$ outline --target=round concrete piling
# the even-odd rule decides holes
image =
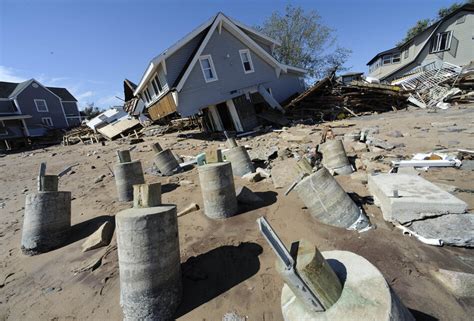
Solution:
[[[154,162],[158,170],[164,175],[172,175],[174,170],[179,167],[179,164],[175,157],[170,149],[165,149],[155,155]]]
[[[233,174],[237,176],[241,177],[246,174],[255,172],[255,169],[247,151],[244,146],[238,146],[233,148],[232,148],[226,152],[226,159],[231,163]]]
[[[117,163],[114,168],[114,172],[119,201],[125,202],[133,200],[133,185],[141,184],[145,183],[142,167],[140,161],[132,161],[134,162]]]
[[[325,143],[319,146],[319,150],[323,156],[322,162],[324,166],[338,174],[342,175],[351,174],[353,171],[346,154],[343,144],[341,140],[330,140]]]
[[[48,191],[29,194],[27,195],[25,205],[25,211],[22,234],[21,245],[22,251],[28,255],[33,255],[46,252],[56,248],[64,244],[69,232],[71,225],[71,192]]]
[[[121,163],[126,163],[131,162],[131,157],[130,150],[118,150],[117,153],[118,161]]]
[[[42,176],[39,176],[37,182],[38,180],[38,191],[48,192],[47,191],[53,192],[58,191],[58,176],[56,175],[46,175]]]
[[[120,278],[120,300],[125,321],[140,320],[150,321],[160,320],[164,321],[171,320],[181,300],[182,290],[177,214],[175,205],[163,205],[158,207],[144,208],[133,208],[122,211],[116,215],[117,242]]]
[[[369,225],[368,220],[359,208],[338,183],[324,166],[321,169],[301,180],[295,188],[299,197],[304,203],[314,218],[319,221],[326,224],[338,227],[361,230]]]
[[[198,167],[199,177],[203,200],[204,210],[205,215],[213,219],[221,219],[230,217],[237,213],[238,208],[233,177],[232,168],[230,163],[213,163]]]
[[[330,308],[323,312],[313,312],[297,297],[285,283],[283,287],[281,298],[282,313],[285,321],[352,321],[356,320],[373,321],[415,321],[413,317],[389,286],[380,271],[366,259],[356,254],[345,251],[329,251],[321,253],[338,276],[344,282],[340,297]]]

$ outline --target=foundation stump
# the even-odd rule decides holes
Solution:
[[[176,206],[172,204],[146,208],[132,208],[119,212],[116,216],[117,242],[120,278],[120,303],[123,310],[124,320],[129,321],[141,320],[150,321],[158,320],[163,321],[172,320],[175,312],[181,300],[182,292],[182,286],[178,229]]]
[[[133,162],[117,163],[114,168],[114,173],[118,196],[119,201],[123,202],[132,201],[133,199],[133,185],[141,184],[145,183],[142,167],[140,161],[131,161]]]
[[[214,163],[198,167],[199,177],[203,200],[204,214],[210,218],[215,219],[221,219],[230,217],[237,213],[238,209],[237,201],[231,163]]]
[[[156,166],[158,169],[162,174],[167,176],[172,175],[174,170],[179,167],[179,163],[170,149],[165,149],[155,155],[154,162]]]
[[[331,170],[340,175],[351,174],[353,171],[346,154],[343,144],[341,140],[329,140],[319,146],[319,151],[323,154],[322,162],[325,167]]]
[[[226,153],[226,159],[231,163],[233,174],[240,177],[244,176],[246,174],[256,172],[253,164],[247,151],[244,146],[238,146],[228,150]]]
[[[379,270],[362,256],[346,251],[327,251],[321,253],[332,268],[342,283],[342,290],[339,298],[330,308],[323,312],[315,312],[310,310],[297,298],[286,283],[283,287],[281,297],[282,314],[285,321],[354,321],[358,320],[371,321],[415,321],[413,317],[390,287]],[[298,254],[298,260],[312,260],[314,253]],[[309,259],[304,257],[310,255]]]

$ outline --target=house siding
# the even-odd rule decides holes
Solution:
[[[404,60],[402,52],[402,64],[396,64],[380,67],[369,75],[382,79],[391,73],[401,67],[401,69],[385,79],[389,81],[400,77],[415,67],[427,65],[434,62],[439,63],[443,61],[460,66],[468,65],[470,61],[474,60],[474,13],[467,11],[462,11],[443,22],[437,29],[434,34],[442,32],[451,31],[458,42],[455,54],[450,50],[437,53],[430,53],[430,43],[426,43],[432,39],[428,37],[433,33],[433,28],[430,28],[418,36],[414,38],[409,48],[409,57]],[[465,22],[457,24],[457,20],[465,15]],[[454,44],[452,41],[451,47],[452,49]],[[414,61],[412,60],[419,55]]]
[[[304,90],[298,76],[293,74],[281,74],[280,78],[277,78],[274,68],[267,63],[251,50],[251,57],[255,72],[246,74],[245,75],[240,57],[239,50],[244,49],[248,47],[231,34],[223,27],[221,34],[215,31],[203,51],[201,55],[211,55],[215,68],[218,80],[210,83],[205,82],[199,61],[194,66],[187,80],[179,94],[178,111],[182,116],[189,116],[197,113],[203,108],[207,106],[216,104],[241,95],[243,90],[262,83],[265,87],[271,87],[275,98],[279,101],[286,99],[290,95]]]
[[[76,102],[64,102],[63,100],[62,104],[64,109],[64,111],[67,117],[76,116],[80,116],[80,114]]]
[[[50,117],[52,120],[55,128],[67,128],[69,127],[64,114],[60,99],[52,93],[44,88],[40,85],[36,88],[34,88],[31,83],[27,88],[22,91],[17,97],[17,101],[23,114],[30,115],[33,117],[25,120],[28,128],[32,136],[41,135],[40,133],[45,132],[41,129],[42,119],[44,117]],[[34,100],[36,99],[43,99],[47,102],[48,112],[38,112]]]

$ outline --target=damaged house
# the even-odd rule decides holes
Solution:
[[[372,58],[367,64],[369,67],[369,76],[388,82],[422,70],[439,69],[443,63],[451,64],[462,67],[469,64],[474,58],[474,4],[466,4],[430,26],[422,32],[404,43],[394,48],[379,53]]]
[[[209,130],[216,131],[228,130],[241,132],[250,130],[258,125],[260,117],[265,118],[265,114],[273,109],[283,112],[280,103],[305,90],[304,83],[305,70],[278,62],[272,55],[274,49],[280,45],[278,42],[222,14],[218,13],[172,46],[154,58],[149,65],[138,85],[126,81],[126,91],[133,87],[133,98],[126,99],[126,111],[135,113],[141,109],[140,100],[144,103],[143,110],[154,122],[175,113],[182,117],[199,115],[203,117],[204,126]]]
[[[40,137],[47,134],[48,129],[65,129],[76,126],[81,125],[81,117],[77,105],[77,100],[66,88],[52,87],[47,87],[43,85],[35,79],[31,79],[20,83],[0,82],[0,139],[1,143],[0,148],[10,149],[18,142],[24,142],[28,138]]]

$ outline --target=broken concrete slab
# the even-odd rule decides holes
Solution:
[[[361,182],[363,184],[367,184],[368,176],[366,172],[362,171],[358,171],[351,174],[350,175],[351,179],[357,181]]]
[[[474,214],[449,214],[413,222],[407,228],[426,238],[436,238],[442,240],[445,245],[464,247],[474,247]]]
[[[381,207],[384,219],[391,222],[395,222],[404,223],[429,217],[437,216],[450,213],[452,214],[463,213],[467,211],[467,204],[463,201],[457,198],[428,181],[418,176],[403,174],[380,174],[368,176],[368,187],[374,198],[375,204]],[[398,191],[398,197],[394,197],[394,191]]]
[[[264,178],[269,178],[271,177],[271,173],[262,168],[258,167],[257,169],[256,167],[256,173],[258,173]]]
[[[244,186],[241,186],[236,188],[236,194],[237,200],[239,203],[248,204],[252,204],[259,203],[263,202],[263,199],[261,198],[256,194],[248,188]]]
[[[365,143],[361,142],[355,142],[348,144],[348,147],[349,151],[358,152],[366,152],[367,150],[367,146]]]
[[[89,236],[86,240],[82,245],[82,251],[84,252],[106,246],[109,244],[114,232],[114,225],[111,221],[107,221],[101,225],[96,232]]]
[[[366,143],[369,145],[381,148],[387,150],[391,150],[395,148],[396,147],[392,144],[388,142],[378,138],[372,137],[374,136],[369,136],[368,138],[367,136]]]
[[[353,130],[355,131],[351,131],[345,134],[343,138],[344,142],[356,142],[360,140],[361,132],[360,130]]]
[[[474,274],[462,272],[440,269],[437,271],[433,271],[432,274],[445,288],[455,296],[459,298],[474,298]]]
[[[258,172],[254,172],[256,173],[248,173],[242,176],[242,177],[250,182],[255,183],[253,182],[258,182],[264,179],[264,177]]]
[[[297,160],[293,158],[289,158],[281,161],[274,162],[273,166],[271,170],[271,175],[274,186],[277,189],[289,187],[299,176],[297,169]]]

